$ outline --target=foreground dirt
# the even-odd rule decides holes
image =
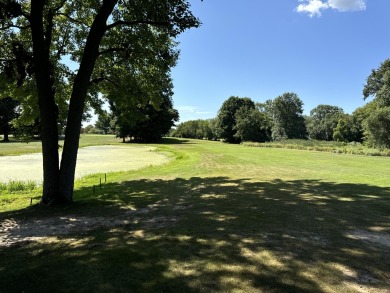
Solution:
[[[4,220],[0,223],[0,247],[8,247],[21,244],[28,242],[38,241],[48,237],[58,236],[77,233],[85,233],[92,230],[103,228],[117,227],[134,223],[142,223],[148,226],[162,227],[175,222],[176,218],[170,218],[158,216],[148,215],[153,208],[146,208],[138,210],[126,210],[121,214],[114,217],[107,217],[101,216],[93,217],[69,215],[70,216],[55,217],[40,219],[16,220],[12,218]]]

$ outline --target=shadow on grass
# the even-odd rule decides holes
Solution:
[[[162,144],[166,145],[179,144],[195,144],[188,139],[180,139],[168,137],[164,137],[160,140],[161,141],[149,143],[152,144]],[[140,141],[129,140],[124,143],[135,144],[147,144],[147,143]]]
[[[114,218],[123,215],[125,206],[145,212],[128,215],[129,224],[113,227],[102,227],[93,231],[85,231],[59,236],[60,241],[37,243],[27,243],[0,249],[0,275],[3,287],[0,291],[37,291],[53,289],[60,291],[110,291],[174,292],[225,291],[306,292],[341,291],[349,284],[377,289],[387,288],[390,274],[390,256],[388,246],[351,237],[351,231],[389,231],[390,189],[360,184],[338,184],[313,180],[254,182],[247,179],[235,180],[225,177],[197,178],[161,180],[139,180],[105,184],[102,190],[91,196],[91,188],[78,190],[74,196],[81,201],[61,212],[75,217],[89,215]],[[58,288],[55,284],[61,284],[64,289]]]

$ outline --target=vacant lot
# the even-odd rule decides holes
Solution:
[[[1,291],[8,292],[32,291],[147,292],[338,292],[387,292],[390,285],[390,158],[348,155],[281,149],[252,148],[215,142],[188,140],[167,140],[166,144],[154,145],[159,151],[172,154],[173,159],[169,163],[145,169],[109,174],[107,183],[93,194],[92,187],[100,177],[91,175],[76,182],[75,204],[67,207],[51,209],[34,206],[22,209],[28,205],[30,194],[7,195],[7,202],[19,204],[19,210],[0,212],[1,229],[0,264]]]

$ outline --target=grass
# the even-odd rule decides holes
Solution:
[[[4,183],[0,182],[0,192],[2,192],[3,191],[12,193],[17,192],[29,191],[33,190],[37,187],[37,183],[33,181],[28,180],[28,181],[11,180],[7,183]]]
[[[261,143],[251,142],[244,142],[243,145],[251,147],[283,148],[290,149],[306,150],[328,152],[344,154],[366,155],[371,156],[390,156],[390,149],[381,149],[371,148],[364,145],[360,143],[353,142],[349,143],[342,142],[328,141],[306,140],[298,139],[289,139],[287,140],[278,141],[272,142]]]
[[[138,171],[110,173],[101,189],[97,186],[102,175],[91,175],[76,182],[75,205],[50,209],[37,206],[29,207],[28,195],[37,197],[38,193],[8,195],[14,198],[26,196],[25,201],[3,206],[0,221],[12,219],[25,225],[69,217],[73,219],[95,221],[101,225],[93,230],[71,230],[69,234],[48,237],[36,242],[24,242],[8,247],[0,247],[0,292],[30,291],[141,292],[357,292],[384,292],[390,286],[390,260],[389,247],[376,242],[364,241],[355,236],[357,232],[375,233],[376,237],[390,234],[390,158],[361,156],[271,148],[253,148],[216,142],[189,140],[168,140],[163,144],[156,145],[159,151],[170,153],[175,159],[164,165],[146,168]],[[116,225],[102,225],[113,221],[123,221]],[[129,210],[140,211],[126,214]]]
[[[27,143],[18,141],[11,138],[10,142],[0,142],[0,156],[9,156],[26,154],[31,153],[37,153],[41,152],[41,142],[37,140],[33,140]],[[101,135],[85,134],[80,135],[79,147],[83,147],[99,145],[109,145],[120,144],[120,140],[115,138],[114,135]],[[59,140],[60,150],[63,145],[63,140]]]

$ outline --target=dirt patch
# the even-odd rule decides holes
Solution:
[[[37,241],[44,238],[65,235],[75,233],[84,233],[95,229],[102,228],[118,227],[124,225],[141,223],[147,227],[160,228],[176,223],[176,218],[171,217],[153,216],[149,215],[153,208],[147,208],[136,210],[126,210],[121,214],[114,217],[91,217],[71,215],[65,216],[40,219],[16,220],[11,218],[5,220],[0,223],[0,247],[5,246],[7,247],[23,243]]]
[[[375,232],[360,230],[354,230],[356,231],[351,231],[346,235],[348,238],[355,239],[372,242],[378,244],[385,246],[390,247],[390,235],[389,233],[381,232]]]

